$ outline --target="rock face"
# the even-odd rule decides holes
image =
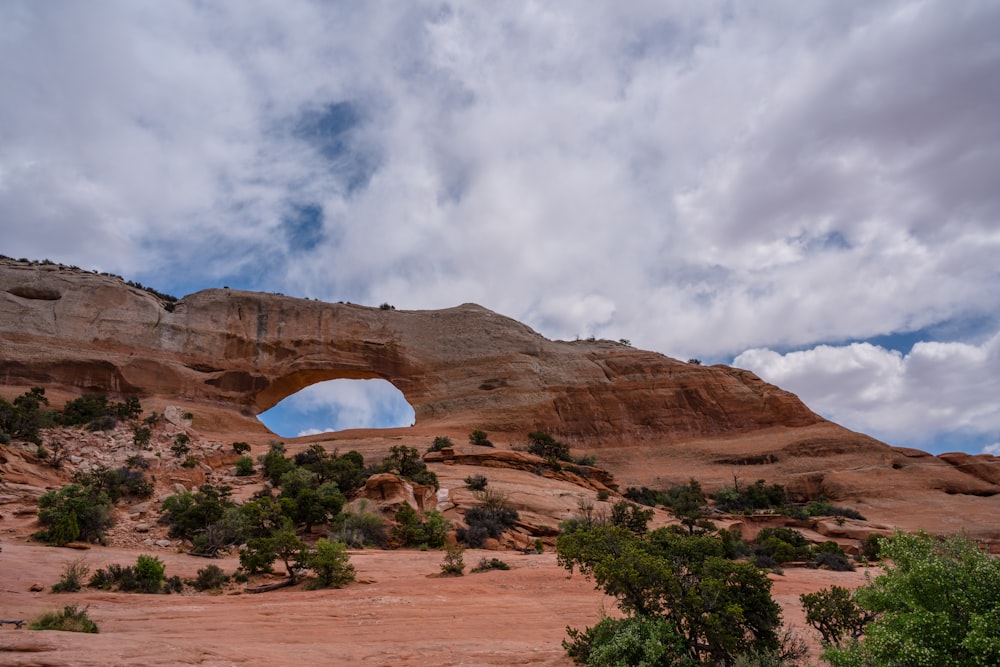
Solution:
[[[701,367],[608,341],[552,342],[515,321],[471,304],[440,311],[397,311],[222,289],[207,290],[188,296],[170,308],[152,293],[127,286],[117,278],[49,265],[29,265],[0,261],[0,383],[167,397],[239,407],[246,414],[258,414],[302,388],[322,380],[382,378],[400,389],[415,411],[417,422],[438,422],[512,433],[543,428],[556,435],[596,445],[626,437],[676,443],[690,438],[747,432],[773,426],[800,427],[823,422],[793,395],[765,383],[751,373],[723,366]]]
[[[820,418],[794,396],[746,371],[723,366],[702,367],[609,341],[550,341],[518,322],[471,304],[438,311],[396,311],[224,289],[203,290],[171,305],[151,292],[126,285],[121,279],[64,267],[0,260],[0,394],[9,398],[37,384],[65,397],[91,391],[140,396],[145,404],[197,406],[196,428],[225,438],[262,441],[270,435],[253,417],[305,386],[324,380],[382,378],[399,388],[416,412],[414,428],[314,436],[308,442],[348,443],[375,457],[400,440],[425,447],[433,436],[448,435],[460,442],[472,429],[485,429],[502,449],[522,442],[528,431],[542,430],[598,458],[599,465],[613,473],[620,487],[645,485],[663,487],[697,477],[707,489],[760,479],[784,484],[799,500],[822,497],[856,507],[870,519],[888,525],[951,532],[963,529],[984,540],[1000,540],[993,518],[1000,509],[1000,481],[994,457],[943,456],[892,447]],[[431,464],[462,466],[458,459]]]

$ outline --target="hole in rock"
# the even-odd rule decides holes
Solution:
[[[321,433],[360,428],[391,428],[412,426],[415,421],[415,412],[402,393],[388,381],[379,379],[360,380],[338,379],[313,384],[287,397],[270,409],[257,416],[261,422],[277,435],[290,438]]]

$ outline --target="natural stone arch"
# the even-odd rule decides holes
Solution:
[[[335,433],[360,429],[371,430],[408,428],[415,425],[416,412],[403,393],[390,382],[381,378],[338,378],[308,385],[284,398],[271,408],[258,414],[256,419],[280,438],[292,438],[323,433]]]

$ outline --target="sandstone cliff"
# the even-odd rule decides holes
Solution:
[[[697,477],[710,488],[740,479],[778,481],[803,498],[825,497],[850,503],[870,517],[894,525],[951,531],[963,528],[990,539],[1000,486],[993,457],[937,456],[892,447],[829,422],[812,412],[796,397],[739,368],[692,365],[610,341],[551,341],[513,320],[471,304],[438,311],[388,310],[224,289],[203,290],[170,304],[117,278],[64,267],[0,260],[0,393],[9,397],[34,384],[67,396],[92,391],[139,395],[147,406],[175,403],[198,406],[215,416],[198,424],[202,431],[267,434],[254,416],[301,388],[325,379],[383,378],[401,390],[416,412],[416,426],[377,434],[351,433],[352,447],[389,447],[388,437],[425,438],[447,434],[461,441],[472,428],[485,428],[502,448],[523,441],[526,432],[542,429],[571,444],[575,450],[595,453],[622,485],[666,485]],[[335,442],[347,436],[327,434],[309,440]]]

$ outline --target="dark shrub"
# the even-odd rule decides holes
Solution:
[[[510,566],[505,562],[497,558],[492,558],[488,560],[486,557],[483,557],[478,564],[470,572],[477,573],[493,570],[509,570]]]
[[[89,575],[89,567],[84,564],[82,560],[76,560],[66,565],[59,582],[52,586],[52,592],[56,593],[75,592],[81,590],[84,579]]]
[[[192,583],[193,587],[199,591],[213,590],[220,589],[229,582],[230,578],[219,566],[212,564],[198,570],[196,579]]]
[[[507,530],[514,526],[518,518],[518,513],[509,503],[505,495],[499,492],[487,490],[477,494],[481,504],[470,508],[465,511],[464,518],[467,528],[460,528],[457,532],[458,539],[466,543],[469,547],[476,548],[481,547],[487,538],[497,539]]]
[[[469,441],[471,445],[489,447],[493,447],[493,443],[488,438],[488,434],[484,431],[480,429],[474,429],[469,435]]]
[[[547,459],[551,459],[563,461],[571,461],[569,446],[556,440],[550,434],[540,431],[536,431],[528,434],[529,441],[528,452]]]
[[[488,483],[487,477],[478,474],[477,475],[466,477],[465,482],[467,488],[476,491],[481,491],[485,489]]]
[[[39,500],[38,520],[44,529],[34,535],[38,539],[61,546],[74,541],[98,542],[103,539],[104,530],[114,524],[111,516],[112,504],[106,493],[91,487],[85,487],[78,484],[71,484],[57,491],[50,491],[42,495]]]

